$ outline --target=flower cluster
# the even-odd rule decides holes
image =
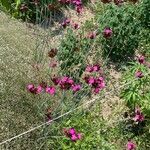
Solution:
[[[135,150],[136,149],[136,145],[130,140],[127,142],[126,149],[127,150]]]
[[[139,123],[144,121],[144,116],[141,111],[140,108],[136,108],[135,111],[135,113],[133,119],[135,122]]]
[[[72,21],[72,23],[70,19],[65,19],[61,24],[62,27],[65,28],[70,25],[73,25],[71,26],[75,29],[79,29],[80,28],[79,24]]]
[[[64,134],[65,132],[66,137],[69,137],[73,142],[77,142],[76,141],[81,139],[82,138],[81,133],[77,133],[75,129],[74,128],[70,128],[68,129],[64,129]]]
[[[96,77],[90,74],[91,75],[86,75],[84,78],[85,82],[90,86],[91,86],[92,89],[95,94],[98,94],[105,86],[104,78],[100,76]],[[101,73],[101,70],[100,65],[96,64],[94,65],[88,65],[85,70],[87,72],[91,73],[98,72],[96,73]]]
[[[51,95],[53,95],[57,92],[56,91],[55,87],[51,86],[47,86],[47,84],[45,83],[41,83],[40,85],[36,87],[32,84],[30,84],[27,86],[27,90],[32,93],[35,94],[40,94],[42,91],[47,93]]]
[[[70,90],[70,89],[74,92],[76,92],[80,90],[81,89],[81,85],[79,84],[75,84],[74,80],[72,78],[66,76],[59,78],[60,77],[55,77],[51,78],[52,82],[56,85],[60,85],[58,86],[63,90]]]
[[[89,72],[96,72],[100,71],[100,65],[96,64],[94,65],[89,65],[86,67],[86,71]]]
[[[105,86],[104,78],[102,77],[96,77],[90,76],[92,77],[87,76],[86,78],[85,76],[85,82],[92,87],[94,93],[97,94],[102,90]]]

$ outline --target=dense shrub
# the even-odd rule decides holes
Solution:
[[[146,28],[150,28],[150,1],[148,0],[143,0],[141,3],[141,4],[140,8],[141,6],[140,11],[140,20],[142,25]]]
[[[103,7],[105,7],[105,11],[99,15],[98,22],[99,20],[99,32],[102,33],[103,31],[103,36],[101,33],[100,38],[101,46],[103,53],[105,57],[108,56],[114,61],[120,61],[125,60],[129,57],[133,55],[135,51],[138,46],[139,38],[140,27],[139,25],[140,23],[138,19],[137,18],[137,10],[136,12],[137,6],[133,6],[127,5],[117,6],[113,4],[108,4]]]

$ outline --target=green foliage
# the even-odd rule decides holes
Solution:
[[[142,0],[142,2],[140,8],[140,19],[141,23],[144,27],[149,29],[150,27],[150,1],[148,0]]]
[[[74,30],[69,29],[66,36],[61,42],[59,49],[58,55],[58,59],[61,63],[61,71],[62,75],[67,75],[73,77],[75,79],[79,79],[79,78],[82,74],[85,69],[85,68],[86,62],[85,64],[86,58],[90,50],[90,43],[91,43],[90,39],[86,38],[82,38],[82,33],[79,33],[79,36],[75,35],[76,34],[72,31]]]
[[[104,31],[105,27],[109,27],[112,29],[113,33],[113,35],[109,38],[108,39],[104,38],[102,34],[101,34],[100,38],[101,46],[103,53],[105,57],[108,56],[114,61],[120,61],[127,60],[127,58],[133,56],[133,55],[135,51],[138,46],[139,40],[140,27],[140,23],[138,19],[138,15],[137,11],[138,7],[137,6],[124,4],[123,6],[119,7],[113,4],[109,4],[104,6],[105,7],[105,11],[99,15],[98,19],[99,23],[99,32],[101,33]]]
[[[126,72],[123,77],[123,83],[127,84],[122,91],[121,96],[126,102],[129,107],[129,108],[134,109],[137,105],[141,106],[142,109],[148,113],[149,113],[150,109],[150,96],[149,92],[150,88],[149,86],[150,84],[150,80],[149,71],[150,71],[148,67],[142,64],[136,63],[131,63],[132,65]],[[135,75],[136,71],[140,71],[142,72],[144,76],[141,78],[136,78]]]

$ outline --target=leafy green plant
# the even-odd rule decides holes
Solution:
[[[139,40],[140,26],[140,22],[139,22],[137,13],[138,7],[133,5],[124,4],[124,5],[119,7],[113,4],[109,4],[104,6],[105,10],[103,13],[99,14],[98,17],[99,24],[100,40],[101,46],[103,53],[104,57],[108,57],[112,60],[116,62],[121,61],[125,61],[129,58],[128,57],[134,56],[133,55],[135,51],[138,46]],[[104,34],[105,28],[110,28],[112,32],[112,36],[108,38],[104,37]]]
[[[149,18],[150,14],[150,10],[149,12],[150,4],[149,0],[144,0],[141,2],[140,11],[140,19],[141,23],[144,27],[149,29],[150,27],[150,16]]]
[[[133,65],[127,70],[123,76],[123,83],[127,84],[122,91],[121,96],[126,102],[129,107],[129,108],[134,109],[136,105],[141,106],[141,108],[149,113],[150,109],[150,100],[149,102],[150,96],[149,92],[150,88],[149,89],[150,81],[149,70],[148,66],[142,64],[136,63],[138,62],[134,62],[130,64]]]
[[[86,63],[85,64],[86,58],[90,50],[90,43],[91,43],[90,39],[86,38],[83,38],[82,35],[82,33],[78,33],[81,34],[81,35],[77,36],[73,31],[74,30],[69,29],[66,36],[61,42],[58,53],[58,59],[61,63],[60,68],[61,66],[61,70],[60,72],[64,75],[72,76],[73,78],[78,79],[82,74],[85,69]]]

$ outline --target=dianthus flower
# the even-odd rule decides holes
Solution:
[[[73,142],[77,142],[76,141],[81,139],[82,137],[81,133],[77,133],[75,129],[74,128],[70,128],[68,129],[64,129],[64,132],[66,136],[70,138]]]
[[[56,91],[55,87],[49,86],[51,87],[46,87],[46,92],[51,95],[53,95],[57,92]]]
[[[140,71],[136,71],[135,76],[136,78],[140,78],[144,77],[143,73]]]
[[[36,87],[32,84],[30,84],[27,86],[27,90],[32,93],[34,94],[38,94],[42,92],[43,89],[40,85]]]
[[[75,23],[72,24],[72,25],[74,29],[79,29],[80,28],[79,24]]]
[[[74,93],[80,90],[81,89],[81,85],[79,84],[74,84],[74,86],[73,84],[71,88]]]
[[[65,19],[61,24],[63,28],[65,28],[70,25],[70,19]]]
[[[143,122],[144,120],[144,116],[140,110],[140,108],[136,108],[135,111],[135,116],[133,118],[134,121],[140,123],[138,122]]]
[[[142,55],[140,55],[140,57],[139,55],[137,59],[140,64],[145,64],[145,57]]]
[[[70,77],[64,76],[66,77],[62,77],[60,80],[59,84],[61,89],[68,90],[71,88],[74,83],[74,82]]]
[[[130,140],[129,140],[126,146],[126,150],[135,150],[136,149],[136,145]]]
[[[93,39],[97,38],[96,37],[96,32],[91,32],[88,34],[88,38]]]
[[[103,32],[103,36],[106,38],[110,38],[111,37],[113,33],[111,28],[107,27],[106,27]]]

